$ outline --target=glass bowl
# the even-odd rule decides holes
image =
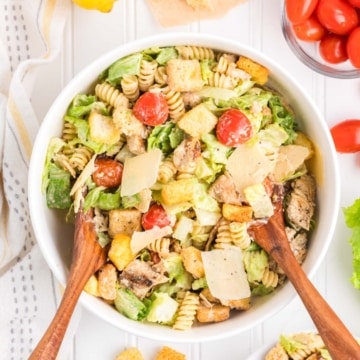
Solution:
[[[318,73],[329,77],[343,79],[347,79],[360,78],[360,70],[353,67],[349,60],[340,64],[330,64],[323,60],[319,53],[318,46],[318,42],[308,42],[297,39],[296,35],[295,35],[291,24],[287,17],[285,7],[285,2],[282,2],[281,15],[281,25],[283,34],[286,41],[292,51],[299,60],[308,67]]]

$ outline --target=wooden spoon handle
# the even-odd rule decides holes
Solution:
[[[59,350],[72,315],[83,287],[77,286],[75,288],[67,285],[62,300],[56,313],[53,319],[45,333],[29,358],[29,360],[51,360],[55,359]]]
[[[294,286],[308,311],[325,344],[331,355],[333,360],[360,360],[360,346],[349,331],[307,277],[300,265],[295,261],[287,272],[287,276]]]

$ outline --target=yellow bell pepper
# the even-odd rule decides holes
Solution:
[[[90,10],[97,10],[101,12],[109,12],[113,9],[113,5],[116,0],[73,0],[73,2],[79,6],[79,7]]]

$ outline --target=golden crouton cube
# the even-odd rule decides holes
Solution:
[[[112,241],[109,249],[108,256],[111,261],[116,267],[120,271],[124,269],[135,257],[131,249],[131,238],[124,234],[117,234]]]
[[[119,354],[117,356],[115,359],[116,360],[144,360],[144,359],[140,351],[140,350],[135,347],[130,347],[124,350]]]
[[[209,306],[205,306],[207,305],[200,304],[197,310],[197,312],[196,316],[198,321],[202,323],[216,322],[220,322],[228,319],[230,315],[230,308],[227,306],[220,305],[216,304]]]
[[[170,182],[164,185],[161,191],[162,198],[165,205],[173,205],[187,202],[192,201],[194,192],[195,192],[197,183],[196,179],[189,178],[187,179],[182,179]]]
[[[185,248],[181,251],[181,256],[185,269],[196,278],[200,278],[205,276],[205,273],[200,250],[192,246]]]
[[[98,285],[99,293],[102,298],[106,300],[113,300],[117,297],[116,296],[117,272],[115,266],[112,264],[108,263],[106,264],[100,268],[98,276]]]
[[[197,91],[201,89],[203,85],[203,80],[202,80],[200,64],[198,60],[172,59],[168,61],[167,66],[168,84],[171,90],[180,92],[184,92]]]
[[[223,305],[228,306],[232,309],[241,310],[248,310],[251,306],[251,298],[249,297],[247,298],[240,299],[234,300],[226,300],[228,301],[223,300],[222,303]]]
[[[131,236],[133,232],[141,229],[141,211],[134,209],[114,209],[109,212],[109,234],[112,238],[117,234],[125,234]]]
[[[248,222],[252,220],[253,211],[251,207],[252,206],[241,206],[225,203],[222,207],[222,214],[225,219],[229,221],[242,222]]]
[[[201,291],[200,296],[201,298],[210,303],[216,303],[220,304],[220,300],[212,295],[209,289],[210,288],[205,288]]]
[[[84,290],[84,291],[90,294],[91,295],[98,297],[100,296],[98,285],[98,280],[96,276],[94,275],[92,275],[89,279],[85,285]]]
[[[155,358],[155,360],[186,360],[186,356],[183,354],[167,346],[163,346],[158,353]]]
[[[314,153],[314,146],[312,142],[304,133],[300,132],[298,132],[296,138],[295,136],[294,143],[295,145],[299,145],[305,147],[309,150],[309,153],[306,159],[304,160],[306,160],[312,157]]]
[[[188,134],[194,138],[201,138],[202,135],[211,132],[215,127],[217,123],[218,119],[215,114],[210,111],[205,104],[201,103],[193,108],[187,112],[178,120],[177,125]]]
[[[269,71],[267,68],[252,60],[246,57],[242,56],[241,55],[239,59],[237,62],[237,67],[249,73],[255,82],[261,85],[263,85],[268,81],[268,77]]]
[[[89,122],[90,138],[94,141],[99,143],[103,143],[108,145],[112,145],[119,141],[121,135],[120,131],[115,124],[110,116],[106,116],[93,111],[90,113],[88,121]]]

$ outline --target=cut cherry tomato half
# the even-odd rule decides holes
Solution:
[[[337,124],[330,129],[332,135],[336,150],[340,153],[354,153],[360,151],[360,119],[347,119]]]
[[[151,92],[149,91],[140,96],[137,100],[133,108],[133,113],[136,118],[145,124],[150,126],[154,126],[159,125],[163,123],[167,120],[169,112],[168,104],[164,95],[160,92]]]
[[[120,185],[121,183],[123,171],[123,164],[117,161],[110,158],[103,158],[99,157],[101,158],[96,158],[95,163],[95,169],[92,175],[93,180],[97,186],[103,186],[109,188],[116,187]]]
[[[160,228],[162,228],[171,224],[171,220],[170,218],[163,207],[159,204],[152,204],[147,212],[143,214],[141,222],[142,222],[142,225],[145,230],[149,230],[156,226]]]
[[[232,109],[225,111],[220,117],[216,129],[216,135],[219,142],[225,145],[235,147],[246,142],[248,140],[249,140],[252,134],[252,127],[250,121],[245,114],[241,111],[237,109]]]

